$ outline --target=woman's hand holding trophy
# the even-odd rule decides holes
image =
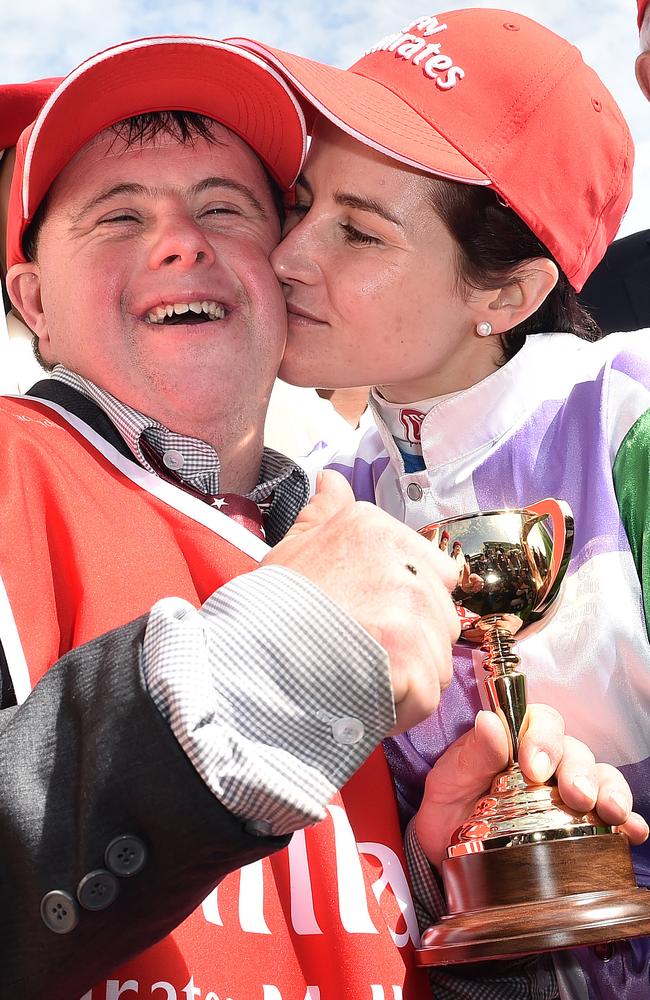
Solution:
[[[426,526],[419,533],[435,544],[442,529],[454,537],[466,560],[452,594],[461,622],[461,641],[478,645],[485,654],[486,686],[491,712],[479,712],[473,731],[454,744],[432,769],[416,821],[417,836],[431,861],[441,868],[450,914],[424,933],[417,960],[423,965],[453,964],[650,934],[650,893],[636,886],[628,845],[642,843],[649,833],[644,819],[633,812],[630,791],[621,773],[608,764],[597,764],[586,746],[565,735],[561,715],[546,706],[527,706],[525,675],[521,672],[515,637],[545,617],[557,597],[570,560],[574,522],[567,503],[548,499],[525,508],[473,514]],[[476,798],[500,768],[488,791],[474,806]],[[450,842],[442,843],[452,827]]]

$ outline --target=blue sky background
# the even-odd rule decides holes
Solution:
[[[422,14],[471,6],[495,6],[475,0],[428,7],[423,0],[296,0],[285,3],[272,0],[87,0],[0,0],[0,83],[63,74],[92,53],[129,38],[160,33],[185,33],[214,36],[247,35],[342,67],[350,64],[383,35],[395,30]],[[638,48],[635,2],[629,0],[514,0],[503,6],[534,18],[575,43],[612,91],[627,118],[637,145],[634,198],[620,234],[650,227],[650,106],[642,97],[634,77],[634,61]]]

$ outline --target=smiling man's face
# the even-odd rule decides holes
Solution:
[[[240,138],[215,123],[212,143],[198,136],[188,145],[160,133],[153,142],[128,146],[109,129],[87,144],[62,171],[50,191],[33,264],[16,266],[17,277],[10,282],[21,299],[18,304],[38,337],[40,353],[47,363],[61,363],[104,388],[123,401],[176,430],[209,439],[210,422],[262,414],[284,347],[286,319],[283,297],[268,258],[279,237],[279,223],[268,178],[256,156]]]

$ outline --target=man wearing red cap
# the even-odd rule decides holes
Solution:
[[[4,307],[0,323],[0,390],[7,392],[23,391],[45,374],[33,354],[31,333],[12,308],[5,291],[6,259],[5,248],[9,194],[15,156],[15,145],[22,131],[35,118],[43,104],[60,81],[60,78],[48,78],[25,83],[0,85],[0,280],[2,284]]]
[[[360,517],[344,483],[328,478],[292,534],[281,540],[307,498],[306,478],[292,463],[262,448],[263,413],[284,345],[285,303],[267,258],[280,236],[275,191],[291,187],[306,146],[303,115],[287,87],[255,57],[210,40],[163,38],[128,43],[91,58],[62,83],[18,144],[9,218],[7,286],[32,330],[54,377],[1,404],[3,540],[0,544],[0,638],[2,642],[2,894],[0,993],[25,998],[118,997],[122,992],[251,997],[285,987],[302,998],[324,970],[337,997],[337,973],[351,990],[402,984],[414,935],[411,905],[401,952],[390,935],[404,917],[394,897],[368,895],[379,853],[404,883],[401,836],[393,810],[365,808],[353,830],[340,789],[388,732],[428,713],[449,678],[450,644],[458,630],[437,552],[377,511]],[[324,818],[275,863],[256,861],[287,844],[289,835]],[[362,781],[391,792],[382,755]],[[328,972],[322,957],[337,946],[342,968]],[[199,906],[228,870],[246,868]],[[369,859],[361,863],[354,840],[368,842]],[[128,969],[115,972],[117,964],[141,953]]]

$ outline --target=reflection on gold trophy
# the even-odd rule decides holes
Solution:
[[[436,545],[443,530],[461,544],[464,560],[460,560],[458,584],[452,595],[461,620],[461,641],[479,645],[485,654],[486,685],[491,708],[502,718],[509,738],[510,766],[494,779],[490,792],[478,802],[472,814],[454,833],[441,869],[450,913],[424,933],[416,958],[421,965],[452,964],[602,942],[650,933],[650,893],[636,886],[627,839],[592,813],[578,814],[564,806],[553,780],[539,786],[526,780],[518,765],[518,746],[526,724],[526,682],[517,653],[515,635],[546,616],[557,596],[568,565],[573,539],[573,519],[567,503],[549,499],[522,509],[478,513],[430,525],[419,532]]]

